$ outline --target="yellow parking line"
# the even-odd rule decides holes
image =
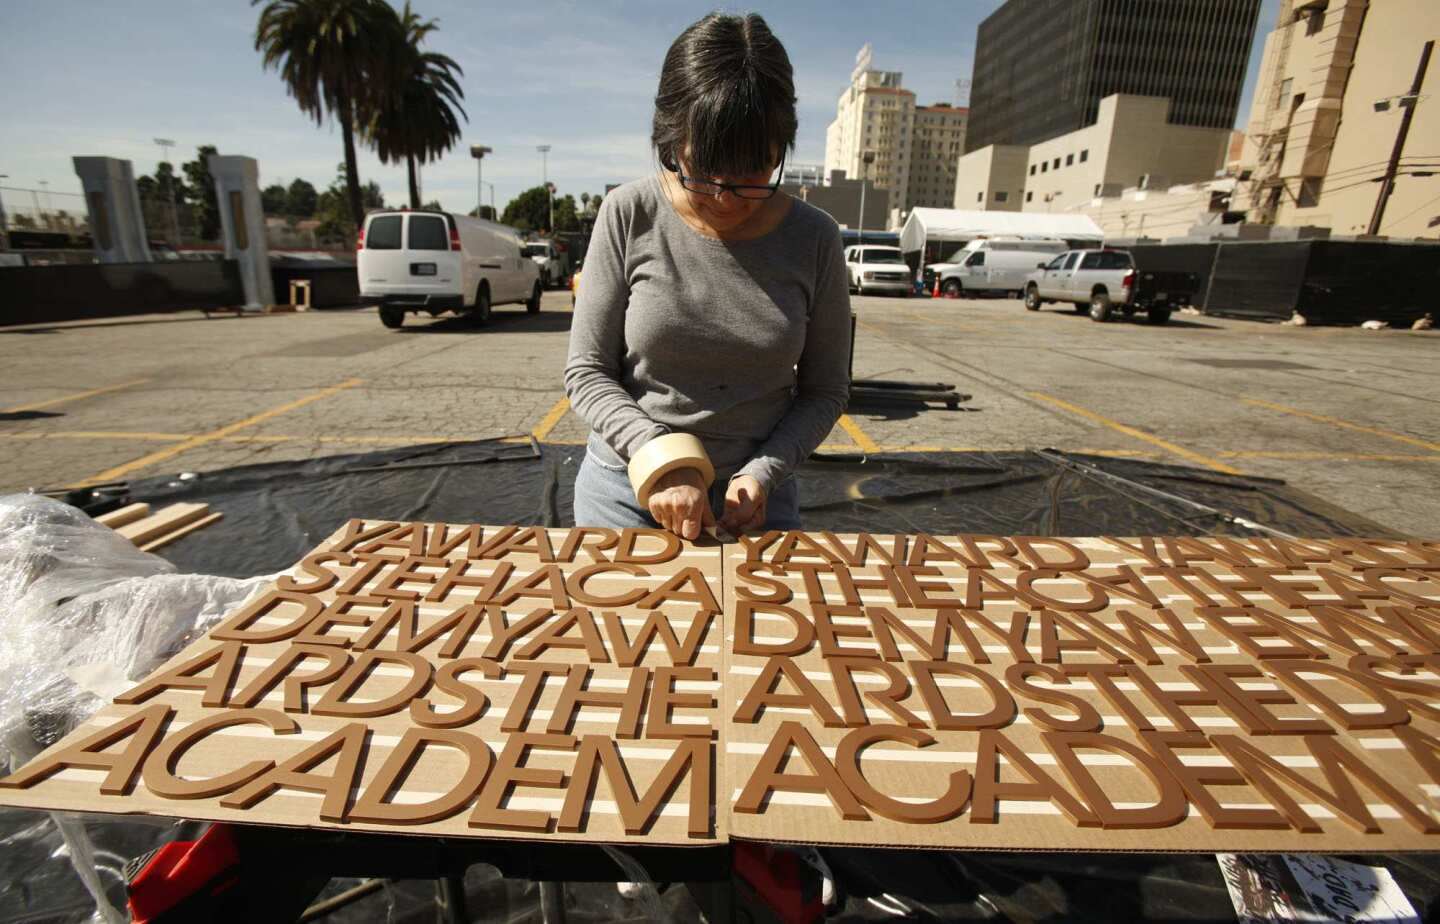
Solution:
[[[49,400],[0,409],[0,413],[14,413],[37,410],[135,386],[150,381],[147,377],[126,382],[97,388]]]
[[[532,431],[532,436],[537,440],[544,440],[570,409],[570,403],[568,397],[561,397]]]
[[[863,452],[871,453],[880,452],[880,446],[863,431],[848,414],[842,414],[838,421],[839,425]]]
[[[1239,470],[1221,462],[1125,424],[1115,421],[1089,410],[1040,392],[1030,392],[1029,397],[1050,404],[1131,437],[1159,447],[1173,454],[1220,472],[1236,475],[1242,474]]]
[[[79,487],[116,480],[133,472],[181,454],[197,447],[225,439],[238,431],[258,424],[361,384],[362,379],[352,378],[341,383],[217,429],[208,433],[195,436],[176,444],[156,451],[121,465],[110,468],[74,485]]]
[[[0,439],[23,440],[69,439],[78,440],[121,440],[141,442],[178,442],[190,438],[186,435],[148,432],[104,431],[37,431],[0,433]]]
[[[1365,426],[1340,419],[1258,399],[1246,398],[1245,403],[1283,413],[1301,417],[1340,428],[1353,430],[1412,445],[1432,451],[1440,451],[1440,443],[1432,442],[1378,428]]]
[[[1427,462],[1440,462],[1440,454],[1392,454],[1294,451],[1241,451],[1231,450],[1216,453],[1222,458],[1247,458],[1310,461],[1361,461],[1406,462],[1416,461]]]

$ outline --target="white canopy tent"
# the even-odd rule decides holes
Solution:
[[[902,252],[922,251],[928,242],[965,242],[981,237],[1007,236],[1028,239],[1059,239],[1079,243],[1102,243],[1104,236],[1102,229],[1089,216],[1077,214],[959,210],[916,207],[912,209],[901,231],[900,244]]]

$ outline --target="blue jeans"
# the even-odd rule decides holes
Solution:
[[[575,525],[614,528],[659,528],[648,511],[638,504],[624,466],[609,465],[596,459],[593,453],[587,452],[576,475],[573,510]],[[798,530],[802,528],[799,516],[799,495],[797,479],[792,475],[780,483],[766,500],[766,519],[763,530]],[[717,520],[723,515],[725,491],[733,472],[719,472],[710,490],[709,502]]]

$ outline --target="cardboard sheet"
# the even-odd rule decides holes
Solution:
[[[320,545],[268,594],[236,613],[0,785],[0,804],[439,835],[708,844],[724,838],[724,818],[713,811],[719,738],[720,588],[718,547],[699,548],[657,531],[584,530],[364,522],[355,520]]]
[[[1090,539],[769,534],[726,545],[683,543],[658,531],[409,524],[352,520],[261,597],[233,615],[0,784],[0,805],[443,835],[702,845],[732,837],[780,841],[986,849],[1351,852],[1436,849],[1440,830],[1440,543],[1352,540]]]
[[[1064,539],[1013,537],[843,536],[791,533],[726,546],[727,629],[725,786],[732,837],[816,843],[1029,850],[1396,851],[1440,847],[1440,669],[1440,547],[1433,543],[1203,539]]]

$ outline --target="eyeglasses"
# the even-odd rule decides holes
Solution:
[[[668,168],[677,175],[682,187],[686,190],[703,196],[716,197],[727,191],[738,198],[753,200],[763,200],[773,197],[779,189],[781,182],[780,176],[783,175],[784,158],[782,158],[776,181],[773,185],[755,185],[723,183],[699,179],[685,175],[677,165]]]

